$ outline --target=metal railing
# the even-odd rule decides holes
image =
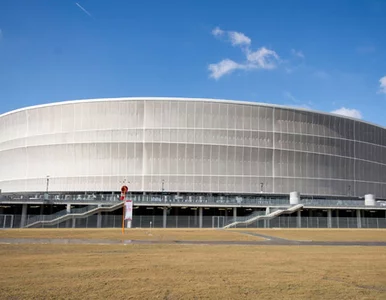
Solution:
[[[4,215],[0,215],[0,228],[13,228],[14,224],[19,222],[17,221],[17,219],[15,223],[15,215],[11,215],[3,214]],[[20,214],[19,216],[21,217]],[[20,223],[19,226],[20,228]]]
[[[303,204],[298,204],[290,207],[279,209],[275,209],[271,211],[264,214],[260,214],[249,216],[246,220],[242,221],[229,222],[225,227],[224,225],[224,229],[229,228],[235,227],[239,225],[243,226],[244,224],[246,225],[257,222],[261,220],[270,220],[276,218],[282,214],[291,214],[299,210],[303,207]]]
[[[266,212],[264,211],[256,211],[247,216],[239,217],[234,218],[234,217],[229,219],[228,217],[228,223],[239,222],[244,222],[254,217],[266,215]]]
[[[66,215],[68,213],[67,210],[62,210],[53,214],[47,215],[37,215],[31,218],[32,219],[27,219],[27,221],[25,225],[27,226],[30,224],[40,221],[49,221],[56,218]]]
[[[100,205],[101,206],[92,205],[82,208],[74,209],[74,211],[66,211],[66,214],[57,217],[50,220],[45,219],[31,223],[31,222],[24,227],[30,227],[42,225],[44,226],[44,224],[49,225],[55,225],[68,220],[70,219],[85,218],[100,212],[110,212],[122,207],[124,202],[120,202],[113,205],[108,206],[104,206]]]
[[[382,229],[386,229],[386,218],[360,218],[360,222],[358,227],[358,219],[355,217],[331,217],[331,227],[329,227],[328,221],[328,217],[301,217],[300,224],[296,216],[280,216],[276,218],[269,221],[265,223],[261,220],[250,224],[246,226],[238,226],[235,228],[326,228],[324,229],[331,228],[367,228]]]
[[[365,206],[364,200],[332,200],[328,199],[324,200],[314,199],[302,199],[298,202],[307,206],[324,206],[339,207],[343,206],[348,207],[358,207]]]
[[[272,206],[289,205],[289,198],[270,198],[258,196],[235,196],[231,195],[223,196],[201,195],[184,195],[134,194],[127,197],[139,204],[158,204],[163,205],[167,204],[192,205],[196,204],[201,205],[224,205],[257,206]],[[85,204],[89,203],[108,204],[119,202],[119,194],[29,194],[23,194],[21,195],[2,195],[0,201],[7,202],[20,202],[24,203],[33,202],[64,204],[69,203]],[[306,206],[339,207],[365,207],[364,200],[352,199],[348,200],[330,199],[324,199],[302,198],[299,203]],[[386,202],[376,202],[376,207],[386,207]]]
[[[60,211],[53,214],[47,215],[38,215],[31,218],[27,219],[25,226],[28,226],[34,223],[39,222],[44,222],[51,221],[55,219],[59,218],[71,213],[72,214],[76,213],[79,214],[95,209],[98,205],[90,205],[85,207],[79,208],[74,208],[69,211],[67,209],[63,210]]]
[[[301,217],[300,227],[296,215],[287,216],[282,215],[268,221],[260,220],[250,224],[238,225],[236,228],[328,228],[328,217]],[[43,223],[39,227],[50,228],[98,228],[98,215],[92,215],[85,218],[75,220],[75,222],[68,222],[64,221],[54,225],[49,226]],[[199,216],[167,216],[166,228],[199,228]],[[133,215],[132,228],[163,228],[163,216]],[[221,228],[230,221],[233,217],[219,216],[202,216],[202,228]],[[331,228],[358,228],[358,219],[355,217],[331,217]],[[122,215],[107,215],[101,214],[100,224],[101,228],[121,228],[122,224]],[[386,229],[386,218],[367,218],[361,217],[360,222],[361,228]],[[21,215],[10,215],[0,215],[0,228],[20,228],[21,219]],[[34,215],[27,215],[27,221],[35,217]]]

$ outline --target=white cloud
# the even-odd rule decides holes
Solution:
[[[327,79],[329,78],[329,74],[327,72],[323,71],[316,71],[315,73],[314,71],[314,76],[315,76],[321,79]]]
[[[381,93],[386,94],[386,76],[383,77],[379,80],[380,84],[380,88],[379,93]]]
[[[285,70],[286,73],[289,74],[293,73],[294,71],[294,69],[290,67],[286,67]]]
[[[252,65],[249,66],[254,67],[259,67],[263,69],[272,69],[276,68],[277,64],[280,60],[279,57],[275,51],[268,49],[264,47],[262,47],[257,50],[253,52],[247,51],[247,59]]]
[[[357,47],[357,50],[356,48],[357,53],[362,54],[370,54],[375,52],[376,50],[377,49],[373,46],[369,45],[370,46],[363,46]]]
[[[218,27],[215,27],[211,32],[213,36],[218,37],[223,36],[225,33],[233,46],[249,45],[251,43],[251,39],[244,34],[240,32],[232,31],[225,31]]]
[[[251,41],[251,39],[242,33],[233,31],[229,31],[228,34],[230,40],[233,46],[242,45],[250,45]]]
[[[303,55],[302,51],[298,51],[294,49],[291,49],[291,51],[292,55],[296,56],[300,58],[305,58],[304,53]]]
[[[224,31],[222,30],[218,27],[214,28],[212,31],[212,35],[216,36],[220,36],[224,34]]]
[[[78,3],[75,3],[81,10],[89,16],[92,17],[91,13],[90,13],[83,7]]]
[[[236,62],[228,58],[216,64],[210,64],[208,68],[209,69],[211,78],[218,79],[224,75],[232,73],[236,69],[252,70],[253,69],[264,69],[268,70],[276,68],[281,61],[279,55],[273,50],[262,47],[253,52],[250,48],[251,39],[242,32],[230,31],[225,31],[217,27],[212,30],[212,36],[218,37],[226,35],[228,39],[226,40],[234,46],[242,46],[242,51],[245,56],[245,60],[242,62]]]
[[[210,77],[216,79],[218,79],[223,76],[223,75],[232,73],[234,70],[238,69],[243,68],[243,66],[229,59],[225,59],[220,62],[216,64],[210,64],[208,68],[211,73],[210,72]]]
[[[360,119],[362,119],[362,115],[360,111],[355,109],[351,109],[343,107],[340,108],[331,112],[332,113],[349,117]]]
[[[299,102],[298,101],[290,92],[286,91],[282,93],[284,94],[283,95],[287,98],[295,102]]]

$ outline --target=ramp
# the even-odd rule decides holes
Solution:
[[[102,206],[98,207],[93,206],[89,207],[80,209],[74,212],[69,213],[65,210],[53,215],[49,216],[38,216],[38,219],[32,220],[24,227],[28,228],[35,227],[41,225],[55,225],[62,222],[67,220],[81,218],[85,218],[100,212],[111,212],[124,206],[124,202],[120,202],[120,203],[105,207]]]
[[[225,229],[233,227],[239,225],[247,225],[253,222],[260,220],[270,220],[283,214],[291,214],[301,209],[304,205],[302,204],[298,204],[285,209],[278,209],[268,214],[260,215],[262,214],[253,214],[248,217],[245,218],[245,220],[235,221],[223,227],[223,229]]]

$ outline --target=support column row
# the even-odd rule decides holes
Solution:
[[[332,211],[333,210],[329,209],[327,211],[327,226],[328,228],[332,228]]]
[[[164,207],[163,212],[163,228],[166,228],[167,226],[167,214],[168,208],[166,207]]]
[[[200,207],[197,209],[198,213],[198,224],[199,228],[202,228],[203,226],[203,209],[204,208]],[[168,208],[166,207],[164,207],[163,212],[163,228],[166,228],[167,226],[167,216]],[[234,209],[234,217],[236,213],[237,215],[237,213]],[[197,214],[195,211],[195,216],[197,216]],[[195,224],[197,224],[196,222]],[[196,218],[195,219],[196,221]]]
[[[362,228],[361,219],[361,210],[357,209],[359,210],[356,210],[357,222],[357,228]]]
[[[70,214],[71,212],[71,204],[67,204],[66,206],[66,210],[67,214]],[[70,226],[71,219],[70,221],[70,219],[66,221],[66,228],[69,228]]]
[[[23,204],[22,207],[22,213],[21,217],[20,228],[21,228],[25,227],[26,223],[27,213],[27,204]]]
[[[297,213],[297,228],[301,228],[302,227],[301,220],[301,210],[298,210]]]
[[[97,228],[101,228],[102,218],[102,214],[100,211],[97,215]],[[102,206],[103,205],[98,205],[98,208]]]
[[[270,228],[270,220],[266,219],[264,219],[264,228]],[[270,214],[270,207],[267,207],[266,210],[266,215]]]

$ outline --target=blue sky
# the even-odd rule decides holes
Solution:
[[[386,0],[331,0],[317,1],[281,0],[207,1],[201,0],[159,1],[77,0],[0,0],[0,113],[25,106],[67,100],[108,97],[151,96],[205,97],[291,105],[326,111],[336,111],[386,126]]]

